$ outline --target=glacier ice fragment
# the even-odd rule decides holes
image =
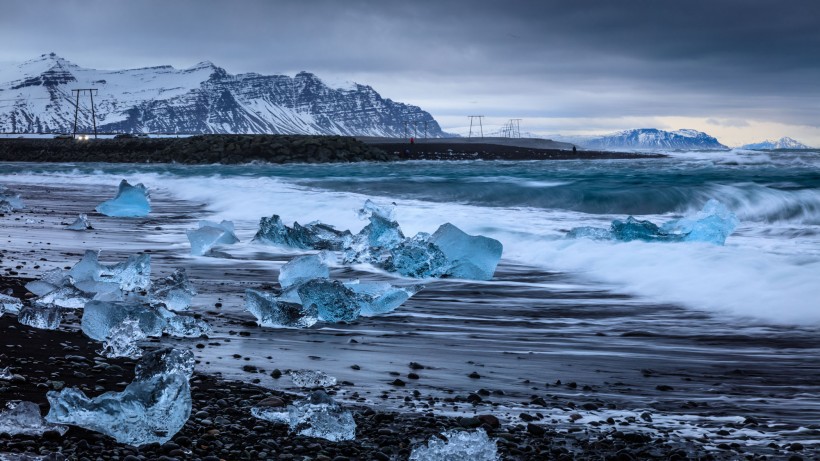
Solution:
[[[148,215],[151,210],[148,193],[146,188],[142,183],[132,186],[124,178],[119,185],[118,192],[115,198],[105,201],[96,207],[96,211],[102,214],[113,217],[144,217]]]
[[[473,236],[469,235],[450,223],[445,223],[439,227],[431,237],[430,242],[436,245],[444,254],[450,265],[447,274],[452,277],[479,280],[491,280],[502,254],[503,246],[498,240],[483,236]]]
[[[483,429],[479,429],[474,432],[458,431],[450,431],[443,434],[446,441],[436,437],[431,437],[426,446],[422,445],[416,448],[410,453],[409,461],[496,461],[500,459],[495,439],[489,438]]]
[[[394,286],[386,282],[360,282],[357,281],[345,283],[344,286],[354,292],[357,296],[357,301],[360,307],[360,315],[365,316],[372,316],[392,312],[417,292],[424,288],[423,285],[417,285],[405,288]]]
[[[211,328],[204,320],[188,315],[176,314],[166,311],[166,323],[163,329],[164,332],[172,336],[193,338],[211,334]]]
[[[141,331],[147,336],[157,337],[161,335],[166,325],[167,321],[158,309],[150,306],[137,303],[132,303],[97,301],[90,301],[84,307],[81,323],[82,331],[89,337],[98,341],[109,340],[112,336],[113,330],[117,328],[126,320],[136,321]]]
[[[248,289],[245,293],[245,308],[256,317],[259,325],[269,327],[305,328],[314,325],[318,320],[318,314],[315,306],[303,306],[298,299],[294,302],[289,302],[268,293],[256,290]]]
[[[0,316],[7,312],[14,314],[18,313],[23,307],[22,302],[17,298],[0,293]]]
[[[667,222],[661,226],[661,231],[666,233],[683,235],[683,241],[712,243],[718,245],[723,245],[726,239],[736,228],[739,224],[738,218],[725,205],[714,199],[710,199],[699,212],[693,216]]]
[[[18,314],[18,323],[29,326],[34,328],[50,330],[56,330],[59,326],[62,320],[63,314],[59,307],[47,306],[28,306],[21,308]]]
[[[25,208],[25,206],[19,194],[15,194],[5,187],[0,185],[0,213],[8,213]]]
[[[313,279],[299,286],[297,290],[303,305],[311,310],[316,309],[319,318],[324,321],[331,322],[349,322],[358,318],[361,310],[359,299],[355,293],[337,280]]]
[[[193,297],[198,293],[188,279],[187,274],[184,267],[176,270],[169,276],[153,283],[149,295],[152,303],[164,304],[166,308],[176,311],[187,310]]]
[[[311,389],[328,387],[336,385],[338,379],[323,372],[315,370],[293,370],[289,372],[289,374],[292,381],[298,387]]]
[[[415,236],[404,240],[389,250],[390,255],[385,262],[384,268],[389,271],[398,273],[406,277],[421,278],[438,278],[447,274],[450,266],[446,256],[440,248],[430,241],[430,234],[424,233],[419,233]]]
[[[299,285],[312,279],[320,278],[325,279],[329,278],[329,268],[326,261],[329,256],[325,252],[317,254],[297,257],[282,266],[279,273],[278,280],[283,289],[293,286]]]
[[[62,436],[67,430],[67,427],[46,423],[41,415],[39,406],[33,402],[21,401],[11,401],[6,404],[7,409],[0,412],[0,433],[7,433],[11,435],[16,435],[41,436],[44,432],[52,430],[59,432]]]
[[[50,391],[47,395],[51,408],[46,418],[48,422],[75,425],[111,436],[119,442],[135,446],[151,443],[164,443],[171,439],[184,425],[191,413],[192,402],[189,381],[194,369],[194,357],[191,351],[177,349],[165,349],[145,355],[136,366],[134,380],[121,392],[107,392],[91,399],[75,387],[64,389],[59,392]]]
[[[351,440],[355,439],[356,424],[351,413],[345,410],[323,391],[319,390],[312,393],[305,399],[288,406],[286,413],[265,407],[252,407],[251,412],[255,417],[278,423],[287,423],[291,431],[299,435],[321,438],[332,441]]]
[[[587,226],[582,226],[570,230],[567,235],[568,238],[576,239],[583,238],[594,240],[612,240],[615,238],[613,234],[612,230]]]
[[[91,250],[87,250],[82,259],[69,270],[68,274],[73,285],[78,286],[78,282],[96,282],[117,283],[122,290],[131,291],[139,289],[147,289],[150,284],[150,274],[151,270],[150,255],[141,253],[129,256],[126,261],[109,266],[100,264],[98,260],[98,252]]]
[[[108,338],[103,343],[103,348],[99,353],[104,356],[110,358],[124,357],[133,358],[137,358],[141,356],[144,351],[136,345],[139,341],[146,338],[146,334],[139,326],[139,321],[135,319],[127,318],[119,324],[115,326],[110,330]]]
[[[81,231],[89,230],[93,228],[87,218],[87,214],[79,214],[75,221],[67,227],[68,230]]]
[[[296,222],[292,228],[286,226],[278,215],[274,215],[270,218],[264,217],[260,219],[260,229],[254,236],[253,241],[274,245],[280,245],[294,248],[338,251],[342,249],[346,240],[352,235],[349,231],[340,231],[329,225],[317,222],[311,223],[303,226]]]
[[[206,254],[215,246],[221,244],[235,244],[239,241],[234,232],[234,226],[233,222],[224,220],[220,223],[204,220],[199,222],[199,227],[194,230],[190,230],[186,231],[191,247],[191,254],[201,256]]]

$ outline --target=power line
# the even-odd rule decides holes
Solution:
[[[468,136],[468,139],[470,139],[472,135],[473,122],[477,117],[480,130],[481,139],[485,138],[484,137],[483,132],[483,125],[482,120],[484,117],[484,115],[469,115],[470,121],[470,128]]]

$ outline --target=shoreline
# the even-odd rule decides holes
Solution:
[[[261,162],[278,164],[289,163],[324,163],[385,162],[415,160],[581,160],[663,158],[663,154],[644,154],[579,150],[577,151],[489,142],[472,142],[440,140],[426,140],[411,144],[406,141],[386,142],[382,139],[365,141],[343,136],[258,135],[199,135],[182,138],[143,138],[75,140],[69,139],[0,139],[0,162],[51,162],[163,163],[198,164],[242,164]]]

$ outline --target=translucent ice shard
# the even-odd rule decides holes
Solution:
[[[704,242],[719,245],[723,245],[726,239],[735,229],[739,224],[738,218],[725,205],[711,198],[705,205],[703,209],[694,216],[668,222],[661,226],[661,231],[668,234],[683,235],[683,241],[694,242]]]
[[[87,214],[79,214],[78,218],[71,224],[67,228],[68,230],[83,231],[88,230],[93,228],[87,218]]]
[[[41,436],[44,432],[52,430],[59,432],[62,435],[67,431],[67,427],[46,423],[41,415],[40,410],[38,405],[32,402],[11,401],[6,404],[7,409],[0,412],[0,433],[7,433],[11,435],[16,435]]]
[[[350,231],[340,231],[329,225],[317,222],[310,223],[302,227],[297,221],[292,228],[286,226],[278,215],[274,215],[270,218],[263,217],[260,221],[260,228],[252,240],[267,244],[286,246],[296,248],[306,249],[329,250],[339,251],[343,248],[345,240],[351,237]]]
[[[323,252],[318,254],[296,257],[281,267],[278,279],[280,284],[283,289],[293,286],[299,285],[312,279],[322,278],[325,279],[329,278],[329,268],[326,262],[329,255]]]
[[[435,437],[431,437],[426,446],[419,446],[412,451],[409,460],[415,461],[496,461],[500,459],[495,440],[489,438],[484,430],[480,429],[474,432],[449,431],[442,434],[446,440]]]
[[[92,299],[91,295],[71,286],[66,286],[54,290],[36,299],[35,304],[43,306],[55,306],[72,309],[78,309],[83,307],[86,303]]]
[[[143,217],[148,215],[151,211],[148,194],[147,190],[143,184],[138,184],[133,186],[123,179],[119,186],[118,192],[115,198],[105,201],[96,207],[96,211],[102,214],[113,217]]]
[[[586,226],[571,229],[566,236],[569,238],[575,239],[584,238],[594,240],[611,240],[615,238],[611,230],[608,229]]]
[[[15,194],[5,187],[0,185],[0,213],[11,213],[12,211],[19,210],[25,208],[25,206],[19,194]]]
[[[350,322],[359,317],[361,306],[356,293],[344,286],[341,282],[322,279],[313,279],[299,286],[297,290],[304,307],[316,310],[320,319],[329,322]]]
[[[117,328],[126,320],[136,321],[141,331],[147,336],[159,337],[167,325],[167,321],[159,310],[150,306],[136,303],[132,303],[97,301],[90,301],[85,305],[81,322],[82,331],[90,338],[100,341],[109,340]]]
[[[455,226],[449,223],[445,223],[431,236],[430,242],[436,245],[444,254],[450,265],[447,274],[451,277],[480,280],[488,280],[492,279],[495,269],[501,257],[503,246],[498,240],[482,236],[472,236],[465,233]]]
[[[299,435],[321,438],[332,441],[351,440],[355,439],[356,425],[351,413],[345,410],[322,390],[311,393],[305,400],[295,402],[287,408],[287,413],[273,410],[269,408],[253,407],[250,412],[256,417],[277,423],[287,423],[291,431]]]
[[[150,274],[151,270],[150,255],[142,254],[130,255],[126,261],[110,266],[100,264],[98,260],[99,252],[87,250],[81,261],[71,268],[68,274],[71,279],[71,283],[79,288],[79,282],[96,282],[117,283],[122,290],[131,291],[138,289],[147,289],[150,284]]]
[[[421,278],[438,278],[447,274],[450,266],[447,258],[440,248],[430,241],[431,236],[426,233],[419,233],[412,238],[406,239],[394,247],[390,249],[390,256],[386,261],[384,266],[386,270],[398,273],[406,277]]]
[[[166,312],[171,316],[166,316],[166,324],[163,331],[172,336],[194,338],[210,334],[212,330],[208,324],[203,320],[189,315],[174,314],[169,311]]]
[[[14,375],[10,372],[10,367],[6,367],[4,368],[0,368],[0,380],[8,381],[12,379]]]
[[[220,223],[204,220],[199,222],[199,229],[186,231],[191,247],[191,254],[201,256],[206,254],[215,246],[221,244],[234,244],[240,241],[234,233],[234,226],[233,222],[224,220]]]
[[[356,293],[358,302],[360,307],[360,315],[367,316],[372,316],[392,312],[417,292],[424,288],[423,285],[417,285],[405,288],[401,287],[396,287],[386,282],[356,282],[344,283],[345,287]]]
[[[111,436],[119,442],[135,446],[151,443],[164,443],[171,439],[183,426],[190,416],[192,404],[189,380],[194,370],[194,356],[189,350],[165,349],[147,354],[140,361],[135,370],[135,380],[122,392],[107,392],[91,399],[75,388],[67,388],[59,392],[51,391],[46,395],[52,408],[45,419],[50,422],[75,425]]]
[[[292,381],[296,386],[310,389],[323,388],[336,385],[338,379],[323,372],[315,370],[293,370],[289,372],[289,374]]]
[[[388,221],[395,221],[395,210],[396,206],[395,203],[388,205],[379,205],[367,198],[361,209],[357,210],[357,215],[360,219],[364,220],[368,219],[374,215],[377,215]]]
[[[624,221],[614,220],[611,225],[611,231],[613,236],[618,240],[626,242],[637,240],[652,242],[670,242],[682,240],[682,235],[670,234],[662,232],[658,226],[647,220],[639,220],[630,216]]]
[[[119,324],[113,327],[109,332],[109,336],[103,343],[103,348],[99,353],[106,357],[113,358],[120,357],[137,358],[141,356],[144,351],[136,345],[139,341],[146,338],[145,332],[140,329],[138,320],[127,318]]]
[[[177,311],[187,310],[193,297],[198,293],[188,279],[186,272],[184,268],[176,269],[170,276],[153,283],[149,295],[152,303],[164,304],[166,308]]]
[[[359,217],[368,219],[370,222],[357,234],[348,240],[344,255],[344,263],[368,262],[379,263],[386,257],[386,252],[400,243],[405,239],[398,223],[393,219],[394,211],[392,207],[380,207],[367,199],[363,208],[358,211]]]
[[[259,325],[269,327],[305,328],[314,325],[318,320],[318,314],[315,306],[304,306],[296,302],[287,302],[271,294],[256,290],[248,289],[245,293],[246,309],[256,317]]]
[[[59,307],[47,306],[26,306],[19,311],[18,318],[19,323],[30,326],[34,328],[50,330],[56,330],[59,326],[62,320],[62,312]]]
[[[22,302],[17,298],[0,293],[0,317],[5,313],[10,313],[15,314],[19,312],[23,307]]]

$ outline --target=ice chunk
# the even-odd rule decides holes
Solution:
[[[723,245],[726,239],[735,229],[739,224],[738,218],[726,206],[714,199],[710,199],[696,215],[668,222],[661,226],[661,231],[668,234],[683,236],[683,241],[692,242],[704,242],[719,245]]]
[[[330,322],[349,322],[358,318],[361,310],[359,299],[355,293],[340,282],[321,279],[313,279],[299,286],[297,290],[303,305],[311,310],[316,309],[319,319]]]
[[[480,280],[490,280],[501,257],[503,246],[498,240],[483,236],[472,236],[465,233],[455,226],[449,223],[445,223],[431,236],[430,242],[434,244],[444,253],[450,264],[447,274],[453,277]]]
[[[194,364],[194,354],[187,350],[165,349],[146,354],[136,367],[134,381],[122,392],[107,392],[94,398],[88,398],[83,392],[73,388],[64,389],[60,392],[51,391],[46,395],[52,408],[45,419],[50,422],[75,425],[111,436],[119,442],[135,446],[151,443],[164,443],[171,439],[184,425],[190,416],[192,404],[189,380],[193,372]]]
[[[269,327],[280,327],[305,328],[314,325],[318,320],[317,307],[309,305],[305,307],[298,302],[289,302],[270,294],[260,291],[249,289],[245,293],[245,308],[257,318],[259,325]],[[296,289],[290,292],[295,293]]]
[[[147,189],[140,183],[132,187],[124,178],[119,185],[118,193],[115,198],[105,201],[96,207],[96,211],[102,214],[113,217],[146,217],[151,211]]]
[[[426,446],[420,446],[411,451],[409,461],[496,461],[500,459],[495,439],[489,438],[483,429],[479,429],[474,432],[458,431],[450,431],[443,434],[446,441],[436,437],[431,437]]]
[[[233,222],[224,220],[220,223],[204,220],[199,222],[199,229],[186,231],[191,247],[191,254],[199,256],[204,255],[210,251],[213,246],[220,244],[235,244],[239,241],[234,232],[234,226]]]
[[[212,330],[208,324],[203,320],[192,316],[175,314],[166,311],[171,315],[166,317],[166,324],[163,331],[171,336],[180,337],[187,337],[192,338],[210,334]]]
[[[293,286],[299,285],[312,279],[320,278],[325,279],[329,278],[329,268],[326,262],[329,256],[327,253],[323,252],[318,254],[296,257],[281,267],[278,279],[280,284],[283,289]]]
[[[375,214],[389,221],[395,221],[395,212],[396,204],[392,203],[389,205],[378,205],[368,198],[366,200],[362,208],[356,211],[359,219],[366,220]]]
[[[19,323],[40,329],[55,330],[59,328],[63,315],[60,307],[46,306],[26,306],[19,311],[18,318]]]
[[[25,208],[25,206],[19,194],[15,194],[5,187],[0,185],[0,213],[10,213],[13,211]]]
[[[652,242],[673,242],[682,240],[682,235],[676,234],[668,234],[664,232],[655,224],[647,220],[639,220],[629,216],[625,221],[615,220],[611,223],[611,231],[613,236],[618,240],[626,242],[637,240]]]
[[[86,303],[92,299],[92,296],[78,289],[71,286],[58,288],[34,300],[35,304],[42,306],[55,306],[72,309],[78,309],[83,307]]]
[[[393,286],[386,282],[350,282],[343,284],[348,288],[357,294],[357,300],[361,308],[360,315],[367,316],[372,316],[391,312],[397,308],[413,295],[425,287],[422,285],[417,285],[405,288]]]
[[[85,306],[81,322],[82,331],[90,338],[100,341],[109,340],[112,336],[114,329],[119,327],[126,320],[132,320],[137,322],[141,331],[147,336],[159,337],[167,325],[167,320],[159,309],[146,305],[135,303],[112,302],[102,301],[90,301]]]
[[[87,214],[79,214],[78,218],[71,224],[67,228],[68,230],[83,231],[88,230],[93,228],[87,218]]]
[[[278,423],[287,422],[291,431],[299,435],[321,438],[332,441],[353,440],[355,436],[356,425],[351,413],[345,410],[322,390],[311,393],[305,400],[295,402],[293,405],[288,406],[287,413],[277,411],[263,407],[252,407],[251,412],[255,417]]]
[[[22,302],[17,298],[0,293],[0,316],[7,312],[15,314],[19,312],[23,307]]]
[[[152,284],[150,295],[151,302],[165,305],[166,308],[178,311],[188,309],[192,299],[197,293],[195,289],[188,279],[185,268],[181,268],[176,270],[169,276]]]
[[[127,318],[119,324],[115,326],[110,330],[108,338],[104,341],[102,350],[98,352],[105,357],[113,358],[120,357],[137,358],[141,356],[143,352],[137,345],[138,341],[146,338],[146,334],[139,326],[139,320]]]
[[[594,240],[613,240],[615,237],[610,229],[599,228],[586,226],[571,229],[568,233],[566,237],[575,239],[584,238]]]
[[[396,272],[406,277],[421,278],[431,277],[436,278],[441,277],[447,274],[450,266],[446,256],[439,247],[430,241],[430,234],[424,233],[419,233],[412,238],[407,239],[390,249],[390,256],[385,263],[385,269],[392,272]]]
[[[46,423],[41,415],[39,406],[33,402],[21,401],[11,401],[6,404],[7,410],[0,412],[0,433],[7,433],[11,435],[17,435],[40,436],[47,431],[56,431],[62,435],[67,431],[67,427],[56,425]]]
[[[302,227],[297,221],[292,228],[286,226],[278,215],[274,215],[270,218],[263,217],[260,221],[260,228],[252,240],[267,244],[280,245],[303,249],[331,250],[338,251],[344,247],[344,242],[353,235],[348,231],[340,231],[329,225],[317,222],[310,223]]]
[[[90,250],[86,250],[82,259],[69,270],[68,275],[71,279],[73,283],[84,281],[99,281],[104,268],[98,261],[99,253],[98,251]]]
[[[117,283],[122,290],[131,291],[138,289],[147,289],[150,284],[150,274],[151,270],[150,255],[141,253],[129,256],[126,261],[110,266],[100,264],[98,260],[98,252],[87,249],[81,261],[74,265],[68,274],[71,279],[71,283],[79,288],[79,282],[96,282]]]
[[[7,381],[13,379],[13,375],[10,370],[10,367],[6,367],[1,369],[0,370],[0,380],[4,380]]]
[[[338,379],[323,372],[314,370],[293,370],[289,372],[289,374],[292,381],[298,387],[311,389],[328,387],[336,385]]]

